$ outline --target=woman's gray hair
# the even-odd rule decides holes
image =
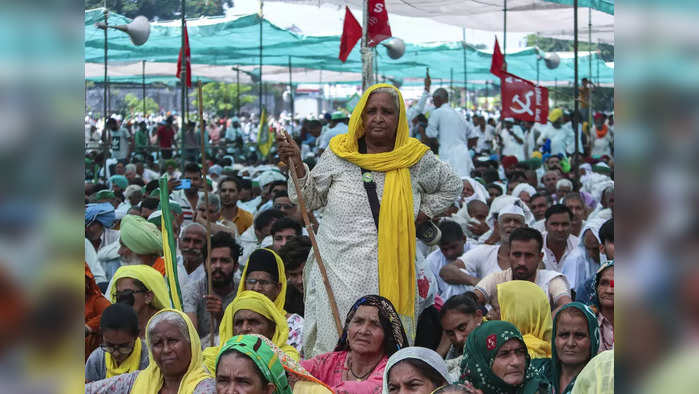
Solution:
[[[167,311],[156,314],[156,316],[152,318],[148,324],[147,329],[148,335],[151,336],[154,329],[158,324],[165,321],[171,323],[176,326],[186,341],[190,342],[189,330],[186,321],[178,313],[171,311]]]
[[[372,92],[367,99],[367,103],[371,95],[378,93],[386,93],[390,95],[393,99],[395,106],[396,113],[400,114],[400,98],[396,90],[392,88],[388,87],[380,87],[373,91]]]

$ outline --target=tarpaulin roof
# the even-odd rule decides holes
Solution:
[[[294,82],[318,82],[355,83],[361,81],[361,60],[357,44],[344,64],[338,60],[340,36],[302,36],[281,28],[263,19],[262,81],[288,83],[289,58],[292,64],[292,78]],[[206,18],[188,21],[188,33],[190,41],[193,80],[197,78],[235,82],[236,74],[231,66],[238,66],[245,71],[259,74],[259,33],[260,19],[258,15],[248,15],[236,19]],[[125,33],[109,30],[109,74],[125,80],[132,74],[134,82],[141,82],[141,60],[146,60],[146,76],[174,77],[181,41],[181,27],[175,22],[151,23],[150,37],[143,46],[135,47]],[[455,84],[463,84],[463,49],[461,41],[419,45],[406,43],[406,53],[398,60],[389,59],[382,47],[378,49],[378,74],[409,82],[421,80],[425,74],[425,68],[429,66],[432,79],[452,80]],[[103,80],[104,32],[94,26],[95,22],[103,20],[103,9],[85,11],[85,46],[86,78],[95,81]],[[523,78],[536,81],[537,51],[534,47],[507,53],[508,70]],[[468,81],[496,81],[495,77],[489,73],[491,54],[467,46]],[[540,66],[540,79],[544,85],[556,82],[573,81],[573,59],[562,58],[559,68],[549,71],[542,62]],[[603,84],[613,84],[613,69],[606,66],[597,53],[592,53],[593,79],[597,80],[596,72],[599,66],[599,81]],[[127,24],[131,21],[121,15],[110,13],[109,25]],[[587,76],[588,56],[580,56],[580,77]],[[249,75],[244,72],[239,74],[243,83],[250,82]]]
[[[503,31],[503,10],[507,4],[507,32],[533,32],[546,37],[573,40],[573,0],[396,0],[384,0],[389,13],[405,16],[427,18],[443,23],[467,28],[491,31]],[[578,0],[578,17],[579,39],[588,40],[588,23],[592,25],[592,41],[612,44],[614,40],[614,0]],[[278,2],[313,4],[328,3],[342,6],[348,5],[361,10],[364,0],[272,0]]]

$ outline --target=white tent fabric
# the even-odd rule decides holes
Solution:
[[[457,26],[490,31],[503,31],[503,18],[504,0],[385,0],[387,10],[392,14],[433,19],[438,22]],[[526,32],[539,33],[540,36],[573,40],[573,6],[543,0],[507,0],[507,32]],[[614,15],[585,7],[578,7],[578,39],[583,41],[588,39],[588,25],[591,21],[593,42],[614,43]],[[329,3],[341,6],[348,5],[360,9],[365,0],[274,0],[272,1],[312,4]]]

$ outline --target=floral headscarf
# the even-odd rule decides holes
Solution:
[[[276,388],[275,393],[284,394],[291,394],[292,392],[288,382],[285,370],[277,355],[268,344],[268,342],[262,340],[262,337],[251,335],[239,335],[233,337],[224,343],[221,348],[216,359],[216,369],[218,369],[219,363],[222,355],[229,351],[234,350],[239,352],[250,358],[267,381],[271,382]]]
[[[461,365],[461,374],[458,383],[471,382],[477,388],[489,394],[511,394],[547,393],[551,391],[550,386],[537,372],[531,365],[531,359],[527,353],[526,357],[525,378],[523,383],[517,386],[510,385],[497,376],[492,370],[492,366],[498,351],[506,342],[512,339],[517,339],[526,347],[522,336],[518,329],[511,323],[504,321],[488,321],[476,328],[468,337],[464,349],[464,353]]]
[[[388,299],[377,295],[367,295],[357,300],[348,313],[342,334],[335,349],[337,351],[349,350],[348,331],[349,325],[357,310],[361,306],[372,306],[377,308],[380,321],[383,328],[386,355],[390,357],[394,353],[404,347],[408,346],[408,340],[399,316],[394,307]]]

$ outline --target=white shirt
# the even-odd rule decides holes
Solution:
[[[503,142],[502,156],[515,156],[519,162],[525,160],[525,153],[524,144],[525,136],[523,130],[517,125],[513,125],[511,128],[512,133],[522,140],[522,143],[519,143],[503,125],[502,129],[500,131],[500,136]]]
[[[579,238],[573,235],[569,235],[566,243],[566,247],[560,261],[557,261],[553,251],[547,247],[547,232],[543,233],[543,249],[544,254],[543,261],[546,269],[555,271],[564,274],[567,278],[571,288],[576,288],[578,283],[577,282],[578,264],[585,264],[585,256],[580,254],[580,249],[576,247],[580,242]]]
[[[572,121],[563,125],[563,127],[567,127],[570,130],[569,135],[569,139],[567,147],[567,154],[572,155],[575,150],[575,135],[574,130],[572,125]],[[582,126],[582,122],[578,122],[578,153],[584,153],[584,147],[582,141],[582,133],[583,135]]]
[[[196,207],[192,207],[188,200],[184,189],[180,189],[174,191],[170,196],[171,200],[177,203],[181,206],[184,220],[183,221],[183,226],[187,224],[192,223],[194,214]],[[198,199],[203,199],[204,193],[202,192],[198,192]]]
[[[331,139],[337,135],[344,134],[348,132],[348,126],[341,122],[338,122],[334,128],[329,128],[324,134],[320,136],[320,139],[317,145],[319,149],[325,150],[328,146]]]
[[[93,275],[97,284],[107,281],[105,272],[102,266],[97,257],[97,255],[93,245],[86,237],[85,240],[85,260]]]
[[[204,263],[200,264],[195,270],[188,274],[184,265],[182,255],[176,255],[178,274],[178,279],[181,291],[182,291],[186,288],[188,283],[195,283],[205,277],[206,273],[204,266]],[[184,293],[182,296],[184,297]]]
[[[128,139],[130,136],[128,132],[125,128],[121,127],[116,131],[110,130],[112,155],[115,159],[121,160],[126,158],[128,153]]]
[[[440,270],[445,266],[450,263],[443,254],[439,248],[428,255],[424,260],[425,264],[433,274],[437,285],[437,291],[441,298],[446,301],[452,296],[458,294],[463,294],[464,292],[472,290],[473,286],[450,284],[444,281],[440,275]],[[468,251],[470,247],[468,240],[464,245],[464,253]]]
[[[443,150],[458,145],[467,146],[467,142],[469,138],[473,138],[478,136],[471,136],[472,131],[463,117],[449,106],[448,103],[445,103],[431,113],[426,131],[427,136],[433,138],[438,138],[441,156]]]
[[[484,245],[479,245],[462,255],[459,259],[464,262],[467,272],[479,279],[483,279],[489,274],[502,271],[502,270],[498,264],[498,252],[501,245],[494,245],[482,244]]]
[[[567,155],[569,150],[571,153],[574,149],[574,134],[572,128],[570,128],[563,126],[559,129],[554,128],[550,122],[545,125],[540,125],[539,129],[541,133],[537,140],[537,145],[543,145],[546,139],[551,139],[551,154],[553,155],[562,154]]]
[[[428,91],[424,90],[418,102],[414,105],[409,108],[406,112],[406,116],[408,123],[410,131],[410,137],[415,137],[416,129],[413,123],[413,119],[420,114],[424,112],[425,105],[427,100],[430,95]]]
[[[260,204],[261,200],[261,196],[258,196],[246,202],[239,200],[238,199],[237,204],[238,208],[240,208],[249,212],[254,216],[256,214],[257,210],[257,206]]]

